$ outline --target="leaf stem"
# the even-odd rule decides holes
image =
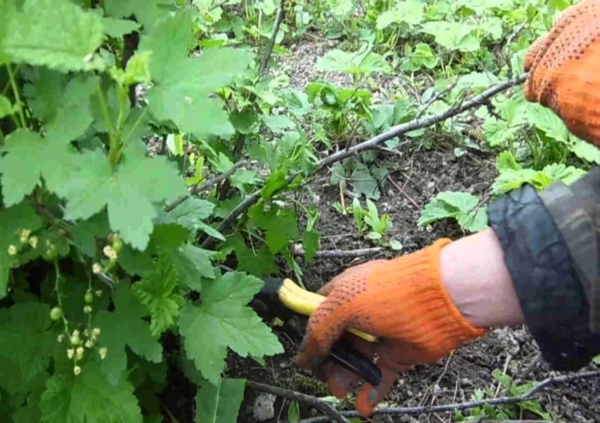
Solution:
[[[97,93],[99,101],[101,112],[104,118],[107,128],[109,135],[109,159],[114,168],[116,164],[117,155],[118,147],[118,138],[117,138],[111,121],[109,112],[107,104],[105,99],[100,80],[98,80],[97,89]]]
[[[20,94],[16,82],[15,75],[12,68],[11,69],[10,64],[7,63],[6,65],[10,81],[10,84],[12,88],[14,96],[18,106],[19,111],[20,125],[21,128],[26,128],[27,126],[22,108],[22,104]]]
[[[62,312],[62,318],[64,326],[64,330],[65,334],[69,337],[71,336],[69,332],[68,325],[68,321],[64,314],[64,310],[59,285],[62,278],[60,272],[58,261],[54,259],[55,276],[56,274],[54,290],[56,293],[57,299],[57,303]]]

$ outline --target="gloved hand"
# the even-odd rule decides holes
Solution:
[[[377,364],[382,371],[382,382],[376,387],[365,384],[357,395],[356,406],[358,412],[365,416],[372,415],[375,405],[387,396],[399,373],[421,363],[434,363],[465,342],[483,335],[486,331],[474,327],[464,318],[453,303],[441,282],[439,261],[441,249],[452,241],[445,239],[440,239],[432,245],[417,252],[390,260],[375,260],[348,269],[333,279],[319,291],[326,299],[310,317],[306,335],[301,345],[297,360],[299,366],[312,370],[317,377],[327,382],[332,394],[342,399],[354,388],[358,381],[356,376],[326,358],[332,345],[344,333],[346,328],[352,327],[380,338],[381,342],[374,345],[352,335],[348,335],[357,349],[368,358],[377,357]]]
[[[582,139],[600,147],[600,0],[584,0],[565,11],[546,35],[538,39],[530,48],[525,59],[524,70],[529,73],[525,88],[525,99],[550,108],[564,121],[570,132]]]

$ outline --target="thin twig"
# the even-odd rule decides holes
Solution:
[[[262,75],[266,71],[276,40],[279,31],[280,25],[284,19],[285,13],[284,4],[284,0],[281,0],[279,6],[276,17],[270,40],[266,51],[262,59],[261,65],[259,69],[259,75]]]
[[[383,133],[364,142],[332,154],[320,160],[313,173],[323,168],[331,165],[346,158],[367,150],[376,148],[380,144],[388,140],[412,131],[430,126],[468,110],[479,106],[495,95],[524,82],[527,78],[527,74],[523,74],[517,78],[509,80],[485,91],[481,94],[465,102],[458,106],[441,113],[426,118],[413,120],[404,124],[398,125]],[[228,229],[234,221],[260,199],[262,190],[258,190],[247,197],[222,221],[216,230],[222,233]],[[216,243],[217,239],[209,236],[202,244],[202,248],[209,249]],[[286,180],[289,183],[293,181],[297,175],[292,173]]]
[[[579,379],[586,379],[600,376],[600,371],[591,371],[555,377],[550,377],[540,382],[534,387],[522,395],[513,397],[503,397],[499,398],[454,404],[429,407],[400,407],[380,408],[375,410],[375,414],[384,415],[415,414],[444,412],[462,410],[490,405],[501,405],[514,404],[528,400],[534,395],[550,385],[568,382]],[[318,417],[301,420],[299,423],[315,423],[328,422],[327,418]],[[357,411],[348,411],[340,413],[345,417],[362,417]]]
[[[421,208],[418,203],[403,190],[393,179],[390,175],[388,175],[388,179],[393,186],[403,195],[404,195],[406,199],[410,201],[417,209],[421,209]]]
[[[164,209],[165,212],[170,212],[186,200],[192,196],[198,193],[206,190],[217,184],[232,175],[238,169],[248,162],[245,160],[241,160],[234,164],[230,169],[223,173],[210,178],[203,183],[192,188],[189,194],[180,197]]]
[[[314,257],[325,258],[355,258],[368,256],[372,255],[377,254],[383,251],[383,248],[374,247],[376,248],[369,248],[350,250],[325,250],[317,251]],[[305,256],[305,250],[299,246],[295,246],[292,251],[294,255],[299,256]]]
[[[286,399],[295,400],[309,405],[324,413],[328,417],[324,417],[322,421],[333,421],[341,423],[351,423],[348,419],[343,416],[335,409],[330,405],[312,396],[294,391],[276,387],[252,381],[247,381],[246,385],[251,388],[256,390],[273,394]]]
[[[498,94],[524,82],[527,77],[527,72],[516,78],[504,82],[493,87],[455,107],[449,109],[441,113],[424,118],[415,119],[403,124],[398,125],[383,133],[352,147],[330,155],[319,162],[317,169],[323,168],[346,158],[367,150],[371,149],[385,141],[415,130],[431,126],[437,123],[476,107],[483,105],[489,99]]]

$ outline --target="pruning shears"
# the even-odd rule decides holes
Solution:
[[[326,298],[326,297],[302,288],[289,278],[264,278],[265,284],[255,299],[263,303],[280,321],[283,329],[299,343],[304,336],[308,318]],[[372,386],[378,386],[381,380],[381,370],[370,360],[358,352],[348,340],[342,338],[335,343],[330,352],[330,358],[368,383]],[[377,338],[373,336],[350,327],[349,332],[369,342],[377,342]]]

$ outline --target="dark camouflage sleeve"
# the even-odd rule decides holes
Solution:
[[[528,184],[504,196],[491,204],[488,210],[489,221],[502,246],[506,263],[524,313],[526,323],[541,349],[544,359],[557,370],[576,370],[588,364],[595,355],[600,354],[600,167],[596,167],[570,186],[558,181],[539,194]]]

